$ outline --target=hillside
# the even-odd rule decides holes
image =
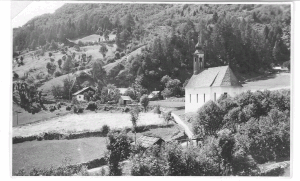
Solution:
[[[162,77],[167,76],[179,82],[180,88],[191,77],[193,65],[192,61],[196,43],[200,36],[205,53],[205,66],[210,67],[226,65],[230,65],[232,69],[241,75],[256,74],[264,74],[271,70],[274,65],[287,66],[290,59],[290,22],[291,9],[290,5],[244,4],[148,4],[66,4],[53,13],[35,17],[23,26],[13,30],[14,58],[24,57],[24,65],[19,66],[14,62],[13,71],[20,76],[29,73],[30,78],[47,77],[38,86],[50,94],[51,85],[62,85],[62,80],[70,75],[73,80],[74,73],[78,74],[84,70],[90,71],[94,63],[100,63],[106,73],[106,84],[114,84],[118,87],[127,87],[134,86],[146,91],[159,90],[165,90],[165,85],[161,83]],[[64,56],[71,56],[70,64],[78,64],[71,70],[66,70],[58,67],[57,62]],[[45,53],[37,58],[30,57],[33,54],[41,54],[37,52]],[[53,64],[49,65],[50,58],[54,59]],[[88,60],[83,61],[81,56],[86,56]],[[183,96],[182,90],[181,92],[174,96]],[[48,52],[52,52],[53,56],[49,57]],[[39,82],[37,79],[29,82]],[[56,71],[48,74],[49,70]]]
[[[188,19],[197,24],[204,20],[211,20],[214,13],[218,13],[219,16],[225,13],[251,22],[252,26],[259,30],[263,30],[263,25],[270,24],[275,21],[290,21],[290,5],[242,4],[230,4],[226,5],[210,4],[199,5],[193,4],[66,4],[53,13],[40,16],[34,18],[20,28],[14,29],[14,46],[19,46],[19,48],[29,47],[34,39],[42,45],[47,41],[51,42],[52,39],[59,40],[63,40],[64,38],[75,39],[95,33],[99,30],[111,29],[115,27],[117,18],[123,26],[127,14],[133,15],[136,23],[141,25],[145,31],[146,36],[157,33],[157,26],[165,26],[179,28],[182,23]],[[25,35],[25,37],[17,37],[20,35]]]

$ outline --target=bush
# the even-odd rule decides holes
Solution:
[[[115,58],[116,60],[120,58],[120,54],[119,51],[116,51],[115,54]]]
[[[71,105],[68,105],[66,108],[67,111],[70,111],[72,107]]]
[[[80,65],[79,70],[85,70],[87,68],[85,66],[81,66]]]
[[[287,69],[290,70],[290,61],[287,61],[283,63],[282,66],[283,67],[289,68]]]
[[[160,105],[156,105],[154,108],[153,112],[157,114],[161,114]]]
[[[108,57],[107,60],[107,64],[115,62],[115,58],[113,57]]]
[[[59,71],[56,71],[54,75],[56,77],[58,77],[62,75],[63,74]]]
[[[78,41],[78,46],[80,47],[84,46],[84,43],[82,41]]]
[[[84,108],[80,107],[78,109],[78,113],[83,113],[84,112]]]
[[[109,134],[110,128],[108,125],[103,125],[101,129],[102,134],[105,136],[107,136],[108,132]]]
[[[127,159],[130,155],[131,149],[130,150],[131,145],[130,144],[130,140],[128,136],[127,136],[125,132],[121,132],[111,131],[108,135],[109,142],[107,145],[108,155],[107,155],[109,167],[109,175],[114,176],[122,175],[122,169],[121,171],[120,161]]]
[[[144,95],[140,98],[140,102],[141,104],[144,108],[145,112],[147,111],[148,103],[149,105],[149,100],[148,95],[144,94],[146,95]]]
[[[89,102],[87,108],[85,109],[89,110],[94,111],[97,109],[97,106],[95,102]]]
[[[123,52],[119,55],[122,57],[124,57],[126,55],[125,52]]]
[[[193,128],[195,133],[199,136],[209,135],[213,135],[217,133],[215,132],[220,129],[223,125],[222,123],[223,117],[223,112],[219,106],[214,102],[213,101],[209,101],[200,108],[197,113],[197,120],[193,122]],[[203,131],[204,128],[204,133]]]

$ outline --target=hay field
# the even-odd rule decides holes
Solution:
[[[56,118],[45,121],[29,124],[22,126],[18,127],[14,127],[12,131],[12,136],[25,136],[36,135],[44,132],[55,131],[63,133],[71,132],[90,131],[99,130],[103,125],[107,125],[111,128],[117,128],[132,127],[132,124],[130,120],[130,113],[87,113],[85,114],[70,114]],[[158,114],[150,113],[140,113],[140,117],[137,124],[138,126],[143,125],[153,125],[165,123],[164,122],[163,118],[159,118]]]

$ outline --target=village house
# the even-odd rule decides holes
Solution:
[[[149,99],[151,100],[158,99],[160,91],[152,91],[148,96]]]
[[[86,92],[93,91],[95,94],[95,89],[91,87],[86,87],[78,91],[71,95],[74,97],[77,97],[75,98],[79,101],[84,101],[85,100],[84,97],[84,93]]]
[[[161,138],[152,136],[148,136],[142,135],[142,136],[138,138],[136,142],[137,144],[146,149],[155,145],[157,145],[161,146],[165,141]],[[134,141],[132,144],[133,146],[135,143]]]
[[[185,88],[185,112],[195,112],[203,105],[210,100],[216,101],[222,94],[233,96],[240,93],[242,86],[239,81],[236,77],[231,69],[228,65],[224,66],[205,68],[205,61],[204,52],[201,43],[201,38],[196,46],[196,50],[193,56],[193,74]]]
[[[121,95],[124,95],[125,93],[128,89],[129,88],[117,88],[120,92]]]
[[[121,105],[125,105],[130,104],[132,103],[132,99],[128,96],[120,96],[119,100],[119,104]]]

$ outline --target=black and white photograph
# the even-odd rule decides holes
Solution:
[[[174,2],[56,1],[11,1],[11,13],[12,51],[9,67],[11,80],[10,160],[11,177],[30,176],[226,176],[282,177],[287,178],[291,177],[292,151],[292,106],[293,42],[293,2]]]

